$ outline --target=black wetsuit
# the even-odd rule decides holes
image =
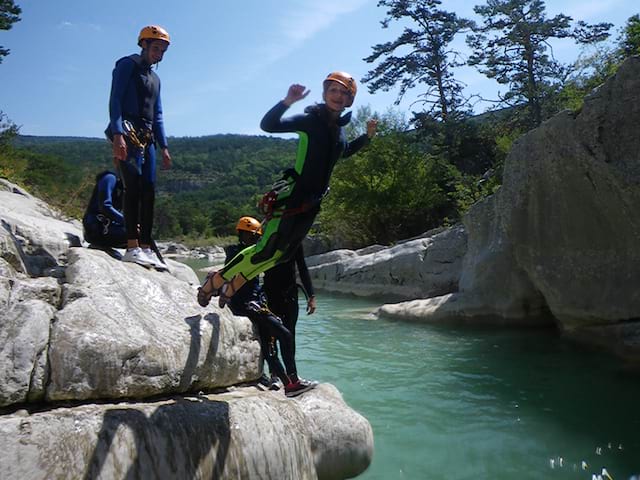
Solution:
[[[278,264],[265,272],[264,277],[263,288],[267,298],[269,309],[281,319],[284,325],[292,334],[293,351],[295,356],[295,329],[299,314],[298,291],[296,268],[299,273],[301,282],[307,298],[314,295],[313,287],[304,257],[303,245],[300,245],[292,259],[286,262]]]
[[[272,375],[277,375],[286,386],[289,382],[289,375],[297,373],[293,349],[293,340],[292,335],[277,316],[268,309],[265,296],[259,284],[259,278],[255,278],[242,286],[231,299],[229,306],[234,315],[248,317],[257,327],[263,354]],[[227,260],[235,255],[244,247],[238,244],[226,248],[225,252]],[[275,345],[276,339],[280,346],[284,368],[278,357],[278,351]]]
[[[145,63],[140,55],[134,54],[118,60],[114,68],[109,105],[110,123],[106,133],[111,140],[116,133],[124,134],[123,122],[127,120],[131,123],[140,138],[148,137],[148,141],[144,149],[137,148],[125,134],[128,153],[128,160],[119,162],[121,175],[125,188],[125,202],[124,207],[127,231],[129,240],[139,239],[141,244],[150,244],[155,200],[156,162],[155,141],[163,148],[167,148],[167,141],[164,129],[163,114],[160,96],[160,79],[150,66]]]

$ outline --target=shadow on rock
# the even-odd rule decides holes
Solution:
[[[189,352],[186,363],[181,376],[179,387],[179,392],[185,392],[189,390],[197,370],[201,349],[201,325],[202,315],[195,315],[185,318],[184,321],[189,325],[191,338]],[[216,356],[218,349],[220,337],[220,318],[218,314],[209,313],[203,318],[210,323],[212,327],[210,343],[206,359],[203,365],[209,365]]]
[[[113,478],[135,479],[140,478],[220,478],[224,470],[230,443],[229,407],[227,403],[198,398],[197,400],[181,400],[155,408],[149,407],[116,408],[108,410],[104,415],[102,425],[84,479]]]

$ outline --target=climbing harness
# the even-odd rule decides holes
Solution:
[[[320,198],[302,203],[297,207],[285,209],[281,209],[285,202],[289,197],[296,183],[300,176],[294,169],[291,168],[284,171],[283,177],[274,183],[269,191],[265,193],[258,203],[257,207],[261,213],[265,215],[265,222],[276,216],[283,218],[303,213],[308,211],[320,204],[322,200],[328,193],[328,189]]]
[[[103,232],[102,230],[103,235],[107,235],[109,232],[109,227],[111,223],[111,219],[102,214],[97,214],[96,217],[99,222],[103,225]]]
[[[272,189],[265,193],[258,204],[259,211],[265,215],[269,219],[274,216],[274,210],[280,206],[278,199],[285,193],[290,193],[295,182],[286,176],[272,184]]]
[[[128,120],[123,120],[123,128],[125,136],[128,138],[133,145],[143,151],[149,143],[151,143],[153,136],[151,130],[147,129],[139,129],[137,132],[133,124]]]

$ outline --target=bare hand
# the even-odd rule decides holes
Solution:
[[[367,135],[370,139],[374,137],[376,135],[377,131],[378,120],[376,119],[370,119],[367,123]]]
[[[163,148],[162,151],[163,162],[162,163],[162,168],[163,170],[167,170],[171,169],[172,163],[171,155],[170,154],[168,150],[168,148]]]
[[[115,134],[113,137],[112,149],[113,153],[113,159],[120,161],[126,161],[127,157],[127,147],[126,143],[122,134]]]
[[[316,309],[316,303],[315,296],[310,296],[307,302],[307,314],[310,315],[314,313]]]
[[[288,106],[289,106],[298,101],[306,97],[310,92],[305,86],[298,84],[294,84],[290,86],[286,96],[283,102]]]

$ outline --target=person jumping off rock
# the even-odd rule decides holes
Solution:
[[[294,103],[305,98],[309,92],[304,85],[294,84],[289,87],[286,97],[275,105],[262,119],[261,128],[270,133],[280,133],[295,132],[299,135],[298,152],[294,167],[286,170],[283,177],[263,199],[262,205],[267,218],[263,236],[257,244],[244,249],[226,263],[221,270],[208,276],[198,292],[198,301],[201,306],[207,306],[212,296],[220,295],[219,304],[222,308],[245,283],[277,264],[291,259],[312,225],[319,211],[322,199],[327,192],[331,175],[337,161],[341,158],[351,156],[365,146],[376,133],[377,121],[372,119],[367,122],[367,132],[349,143],[342,128],[350,121],[351,113],[342,114],[344,110],[352,105],[357,91],[356,82],[352,76],[343,72],[332,72],[323,81],[323,103],[307,107],[304,114],[281,118],[287,109]]]

